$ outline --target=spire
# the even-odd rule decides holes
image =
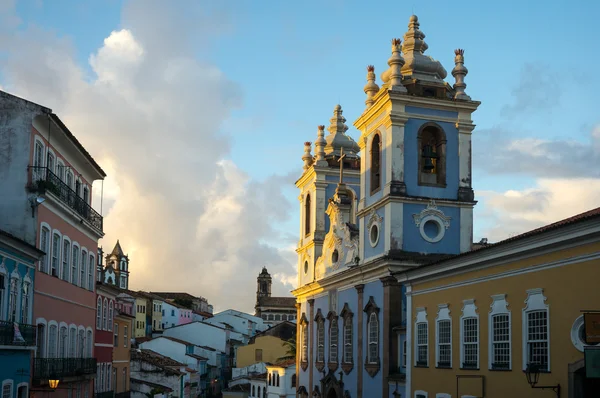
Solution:
[[[379,86],[375,82],[376,77],[375,73],[375,68],[372,64],[367,67],[367,83],[364,87],[364,91],[367,96],[365,103],[368,109],[373,105],[374,101],[373,97],[376,95],[379,90]]]
[[[471,100],[470,96],[465,93],[466,84],[464,81],[465,76],[468,74],[468,69],[464,65],[464,49],[455,49],[455,66],[451,72],[455,79],[456,83],[454,84],[455,94],[454,98],[461,100]]]
[[[328,164],[325,158],[325,147],[327,143],[324,137],[324,133],[325,125],[319,125],[318,128],[317,140],[315,142],[315,166],[327,166]]]
[[[408,90],[402,85],[402,77],[401,70],[406,61],[403,58],[400,53],[401,47],[401,40],[395,37],[392,41],[392,56],[388,59],[388,64],[390,68],[390,74],[389,76],[391,89],[396,91],[405,92]]]
[[[313,157],[311,154],[311,142],[308,141],[304,143],[304,156],[303,154],[302,159],[304,162],[304,167],[303,165],[304,170],[305,170],[309,169],[312,165],[314,160],[313,161]]]
[[[330,120],[330,125],[328,128],[329,134],[326,138],[327,144],[325,148],[326,157],[332,156],[339,157],[341,148],[343,148],[348,158],[356,158],[358,153],[360,150],[357,143],[350,137],[345,134],[349,127],[345,124],[346,119],[343,115],[342,107],[339,104],[335,106],[332,118]]]
[[[402,46],[402,52],[404,55],[405,63],[401,70],[402,74],[407,77],[425,80],[441,82],[447,76],[447,72],[443,67],[440,62],[423,54],[429,48],[424,40],[425,34],[419,29],[420,24],[416,15],[412,15],[409,20],[408,30],[404,35],[404,42]]]
[[[120,245],[119,240],[117,240],[117,242],[112,252],[111,251],[111,256],[114,255],[115,255],[120,258],[120,257],[124,256],[124,254]]]

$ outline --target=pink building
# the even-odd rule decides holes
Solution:
[[[94,356],[94,335],[96,315],[95,274],[95,256],[99,240],[103,235],[103,217],[91,207],[93,181],[104,179],[105,173],[62,121],[49,109],[0,91],[0,104],[5,120],[0,129],[0,140],[9,153],[0,160],[0,175],[6,200],[0,202],[0,213],[11,215],[3,226],[9,232],[21,237],[46,253],[37,266],[34,290],[33,319],[37,327],[37,347],[31,374],[33,390],[46,388],[49,379],[60,379],[60,386],[53,394],[53,398],[72,396],[86,398],[93,395],[93,381],[96,371],[96,360]]]
[[[175,304],[175,305],[179,307],[179,321],[178,325],[183,325],[192,322],[192,310]]]

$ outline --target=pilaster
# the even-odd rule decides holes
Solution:
[[[458,199],[462,201],[474,201],[474,195],[472,187],[472,149],[471,140],[472,132],[475,127],[475,125],[469,120],[460,119],[466,115],[459,115],[459,119],[455,125],[458,131],[459,163],[459,180]]]
[[[386,131],[386,161],[385,166],[387,171],[386,176],[386,180],[384,186],[384,195],[402,196],[406,196],[406,187],[404,179],[404,146],[405,124],[409,118],[404,112],[404,104],[394,104],[395,108],[393,112],[389,114],[388,118],[385,123]]]
[[[313,392],[314,384],[313,386],[314,352],[314,299],[308,299],[309,309],[309,361],[309,396],[313,397]]]
[[[295,359],[297,379],[297,386],[301,386],[300,379],[300,362],[302,342],[301,335],[301,327],[300,323],[301,315],[301,304],[297,302],[295,305],[296,311],[296,354]],[[295,393],[296,398],[300,397],[299,396],[297,387]],[[300,343],[300,345],[297,344]]]
[[[364,305],[363,300],[364,284],[355,285],[355,289],[357,290],[357,356],[357,398],[362,398],[363,382],[363,375],[364,371],[362,367],[363,361],[363,309]]]
[[[392,331],[390,325],[391,299],[390,289],[398,284],[397,279],[391,276],[388,276],[380,279],[383,286],[383,311],[382,328],[383,332],[382,351],[383,356],[382,361],[382,396],[387,397],[389,396],[389,386],[388,379],[390,367],[390,353],[391,349],[390,340]]]
[[[411,381],[413,364],[412,356],[413,350],[414,345],[412,339],[413,320],[412,317],[412,289],[411,285],[406,285],[406,292],[405,294],[407,302],[406,307],[407,314],[406,315],[406,320],[407,324],[406,331],[407,350],[406,355],[406,377],[405,392],[407,397],[412,397],[411,385]]]

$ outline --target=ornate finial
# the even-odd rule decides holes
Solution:
[[[392,90],[403,92],[407,92],[406,88],[402,84],[402,77],[401,70],[405,62],[400,53],[401,45],[401,40],[398,38],[393,38],[392,41],[392,56],[388,59],[388,64],[390,68],[389,80],[390,84]]]
[[[405,63],[401,70],[404,77],[411,76],[409,77],[425,80],[440,82],[447,76],[447,72],[443,67],[440,62],[423,54],[429,48],[425,41],[425,35],[420,29],[420,24],[416,15],[412,15],[409,20],[408,29],[403,38],[402,51]]]
[[[324,137],[324,133],[325,125],[319,125],[318,128],[317,139],[315,142],[315,166],[327,166],[328,164],[325,158],[325,151],[326,141]]]
[[[327,130],[332,134],[339,133],[344,134],[348,130],[348,126],[345,123],[346,119],[343,115],[343,110],[339,104],[334,107],[333,117],[330,120],[330,125]]]
[[[367,83],[364,87],[364,91],[367,96],[365,103],[368,108],[372,106],[374,102],[373,98],[379,90],[379,86],[375,82],[376,76],[374,72],[375,68],[372,64],[366,67],[368,72],[367,75]]]
[[[454,51],[455,55],[455,66],[451,72],[454,77],[456,81],[454,85],[455,93],[454,98],[461,100],[469,100],[472,98],[465,93],[466,85],[464,81],[465,76],[468,74],[468,69],[464,65],[464,49],[457,49]]]
[[[304,143],[304,156],[303,154],[302,159],[304,162],[304,167],[303,165],[304,170],[306,170],[312,166],[313,162],[313,157],[311,154],[311,142],[308,141]]]

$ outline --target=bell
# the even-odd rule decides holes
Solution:
[[[426,157],[424,163],[424,170],[429,171],[433,170],[435,167],[432,161],[432,158],[430,157]]]
[[[424,170],[429,171],[433,170],[436,167],[433,163],[433,159],[437,159],[438,158],[437,154],[433,151],[433,147],[430,145],[425,145],[424,144],[423,149],[422,157],[425,158],[423,169],[424,167]]]

